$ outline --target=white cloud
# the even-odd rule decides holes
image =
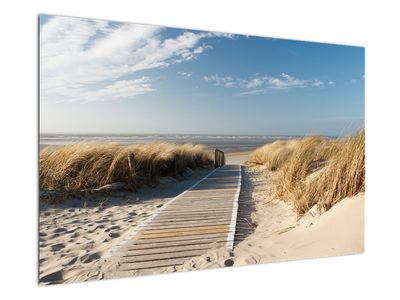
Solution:
[[[307,81],[296,78],[286,73],[282,73],[279,77],[268,77],[268,83],[270,88],[284,89],[293,88],[302,88],[306,86],[307,85]]]
[[[263,89],[254,89],[256,90],[251,90],[245,91],[240,93],[239,95],[255,95],[264,94],[265,92],[265,90]]]
[[[223,86],[227,88],[230,88],[238,85],[238,81],[233,78],[229,76],[226,76],[224,77],[217,74],[213,75],[207,76],[204,76],[204,80],[207,82],[211,82],[215,84],[213,85],[219,86]]]
[[[192,76],[193,72],[179,71],[178,70],[177,74],[185,78],[190,78]]]
[[[264,84],[265,80],[267,80],[267,78],[265,77],[258,77],[251,79],[246,82],[245,85],[246,88],[254,88],[259,87]]]
[[[114,83],[103,88],[92,91],[88,91],[82,94],[82,99],[87,102],[98,101],[107,101],[119,99],[124,99],[129,98],[149,92],[156,90],[151,86],[149,77],[143,77],[138,79],[132,80],[121,80]]]
[[[176,37],[165,39],[160,34],[163,28],[155,26],[134,24],[118,24],[102,21],[57,16],[52,18],[40,28],[40,68],[41,100],[48,100],[54,99],[59,101],[68,100],[81,100],[89,95],[90,101],[95,101],[94,94],[103,95],[108,92],[107,88],[122,88],[126,91],[131,91],[134,96],[151,90],[149,86],[143,87],[133,80],[126,80],[126,75],[131,77],[137,72],[150,69],[165,67],[193,59],[210,47],[206,45],[198,45],[203,38],[215,36],[210,33],[201,33],[185,32]],[[126,98],[117,93],[115,99]],[[112,100],[113,97],[109,94],[106,99]],[[137,88],[137,93],[132,89]]]
[[[324,87],[325,83],[317,79],[316,79],[312,81],[311,85],[317,87],[322,87],[320,88]]]
[[[324,88],[326,83],[318,79],[308,80],[304,79],[300,79],[286,73],[282,73],[277,77],[266,75],[261,75],[258,73],[254,73],[252,77],[244,79],[234,78],[230,76],[221,76],[217,74],[212,75],[208,76],[204,76],[204,80],[208,82],[212,82],[215,86],[223,86],[228,88],[232,87],[236,87],[245,90],[239,94],[241,95],[260,94],[264,93],[269,89],[277,89],[286,90],[296,88],[300,88],[315,87]],[[329,82],[328,84],[332,86]]]
[[[220,37],[226,38],[233,39],[235,38],[235,35],[230,33],[216,32],[209,32],[205,34],[208,34],[206,35]]]

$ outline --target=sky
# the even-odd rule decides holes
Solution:
[[[183,134],[257,134],[301,135],[316,134],[337,136],[349,134],[364,126],[364,48],[357,47],[211,32],[139,24],[56,16],[41,15],[39,19],[40,25],[40,50],[40,133],[48,133]]]

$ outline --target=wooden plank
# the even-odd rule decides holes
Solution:
[[[217,221],[217,222],[213,220],[214,221],[208,222],[201,222],[199,221],[195,223],[182,222],[173,224],[151,224],[145,228],[148,229],[165,229],[174,228],[197,227],[201,225],[210,225],[208,224],[215,225],[224,225],[229,226],[229,220],[221,221]]]
[[[202,207],[209,207],[209,208],[214,206],[225,206],[227,202],[233,203],[234,202],[230,199],[223,199],[219,200],[210,200],[192,201],[178,202],[167,206],[167,208],[172,207],[185,207],[183,206],[191,207],[195,206]]]
[[[230,216],[226,215],[224,216],[219,216],[199,217],[193,217],[191,218],[183,217],[171,219],[167,218],[158,218],[153,221],[152,224],[159,223],[165,224],[169,223],[173,224],[174,223],[189,222],[193,221],[212,220],[218,221],[225,220],[230,220]]]
[[[210,206],[203,205],[199,205],[194,207],[191,205],[184,205],[171,207],[167,209],[164,210],[163,213],[168,212],[176,212],[185,211],[198,212],[196,211],[204,212],[217,211],[219,210],[232,209],[232,208],[234,204],[233,202],[226,205],[217,205],[210,208]]]
[[[145,269],[157,268],[164,267],[182,265],[185,261],[189,260],[192,256],[189,256],[185,257],[173,259],[170,259],[154,261],[147,262],[127,263],[122,264],[119,269],[121,271],[129,271]]]
[[[146,234],[151,233],[149,234],[162,233],[176,232],[189,231],[199,231],[211,229],[228,229],[228,224],[223,224],[221,225],[216,225],[202,226],[188,227],[168,229],[149,229],[147,228],[140,233],[142,234]]]
[[[232,214],[228,211],[229,212],[224,211],[226,212],[218,212],[212,213],[214,212],[200,213],[185,213],[166,215],[160,215],[155,218],[155,219],[159,220],[176,218],[174,219],[189,219],[199,217],[228,217]]]
[[[168,225],[168,224],[193,223],[201,222],[202,221],[211,223],[213,221],[217,222],[221,221],[230,220],[230,218],[228,215],[224,217],[220,216],[214,217],[215,216],[209,217],[191,218],[189,219],[185,218],[167,219],[169,218],[163,219],[159,219],[155,220],[150,224],[164,224]]]
[[[212,202],[208,202],[204,203],[198,202],[197,204],[193,204],[183,203],[171,205],[164,209],[164,211],[174,210],[179,209],[183,209],[202,210],[211,210],[215,208],[223,208],[232,207],[233,203],[233,200],[232,202],[226,203],[221,202],[221,203]]]
[[[207,215],[221,213],[231,212],[232,210],[233,205],[230,205],[230,207],[225,206],[212,209],[194,209],[186,208],[184,209],[164,210],[160,216],[171,215],[179,216],[182,215],[186,215],[190,214],[191,215],[195,214],[199,215],[200,214]]]
[[[162,214],[176,213],[191,212],[206,212],[230,209],[231,210],[234,204],[230,199],[228,203],[228,201],[223,205],[217,205],[213,206],[213,205],[208,206],[202,205],[197,206],[193,205],[184,205],[176,207],[169,207],[165,208],[162,212]]]
[[[215,243],[206,242],[195,244],[188,244],[178,245],[166,247],[157,247],[142,249],[129,249],[123,257],[132,257],[141,255],[158,254],[167,253],[180,252],[188,250],[207,250],[203,252],[205,252],[208,250],[213,248],[213,247],[221,245],[223,243],[227,243],[224,241],[213,242]]]
[[[133,256],[125,256],[121,258],[120,263],[122,264],[126,264],[142,262],[154,262],[159,260],[174,259],[179,258],[194,257],[202,254],[211,248],[206,248],[208,249],[187,250],[181,251],[176,251],[169,253],[169,252],[154,254],[148,254]]]
[[[155,238],[143,240],[136,239],[134,240],[129,244],[126,246],[129,247],[135,245],[140,245],[154,243],[158,243],[163,245],[167,243],[182,241],[188,242],[190,241],[194,243],[195,241],[204,240],[221,239],[226,238],[226,233],[216,233],[214,234],[195,235],[189,236],[165,237],[163,238]]]
[[[184,201],[186,202],[190,200],[194,201],[194,202],[206,200],[216,200],[214,201],[220,200],[224,201],[228,199],[227,195],[223,194],[224,195],[217,195],[213,194],[215,195],[203,195],[205,196],[199,195],[189,195],[185,196],[185,198],[178,200],[180,201],[175,201],[175,203],[180,203]]]
[[[198,227],[200,228],[183,228],[173,229],[157,230],[159,229],[151,230],[144,230],[139,233],[137,237],[139,239],[144,239],[154,237],[168,237],[193,235],[213,233],[228,233],[230,227],[226,225],[217,225],[215,226],[204,226],[204,228]]]
[[[168,237],[184,236],[197,235],[202,235],[218,233],[223,233],[228,234],[229,232],[227,228],[217,228],[213,229],[209,229],[200,231],[183,231],[177,232],[157,233],[152,233],[154,234],[149,233],[143,234],[142,232],[137,235],[138,240],[139,239],[147,239],[151,238]]]
[[[205,197],[215,195],[215,191],[216,189],[225,194],[234,194],[236,190],[237,189],[231,188],[219,188],[214,189],[210,189],[210,192],[202,190],[193,190],[184,197],[196,196],[200,195],[203,197]]]
[[[175,241],[157,242],[141,244],[134,244],[129,246],[125,252],[127,254],[131,253],[132,251],[141,250],[151,251],[158,250],[162,251],[164,249],[168,249],[172,247],[181,247],[185,246],[194,247],[213,244],[220,244],[227,243],[223,236],[218,238],[208,238],[194,239]]]

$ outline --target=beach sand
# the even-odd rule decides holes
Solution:
[[[122,244],[132,231],[166,202],[170,199],[178,195],[209,173],[212,169],[203,169],[186,176],[184,180],[178,181],[168,178],[163,180],[166,182],[155,187],[145,187],[136,192],[111,191],[106,193],[97,193],[71,197],[71,199],[65,200],[60,204],[47,205],[45,200],[40,200],[39,231],[39,242],[40,252],[39,263],[40,269],[39,276],[42,283],[53,282],[71,282],[102,278],[102,258],[108,255],[108,251]]]
[[[241,151],[235,152],[226,152],[225,154],[226,160],[226,164],[233,164],[244,165],[246,160],[248,159],[250,153],[256,149],[254,149],[252,150]]]
[[[350,199],[345,199],[320,216],[314,208],[300,220],[288,205],[271,197],[271,191],[276,174],[267,171],[261,167],[248,167],[244,165],[251,151],[225,153],[227,164],[242,164],[242,190],[240,195],[237,232],[241,238],[236,240],[234,251],[229,253],[224,247],[213,249],[201,256],[190,259],[183,265],[174,269],[169,268],[159,269],[155,273],[215,268],[233,265],[234,266],[357,253],[364,252],[364,234],[363,221],[364,195],[360,194]],[[146,187],[137,192],[110,192],[106,194],[101,193],[73,198],[56,205],[46,205],[41,200],[40,211],[40,278],[42,283],[55,282],[73,282],[107,278],[113,278],[112,272],[107,273],[107,261],[112,264],[112,259],[103,259],[110,255],[110,249],[116,249],[125,242],[133,231],[167,201],[181,193],[206,175],[210,170],[194,171],[180,182],[171,178],[163,179],[164,183],[154,187]],[[242,224],[247,224],[250,229],[241,233]],[[152,274],[152,270],[136,274]]]

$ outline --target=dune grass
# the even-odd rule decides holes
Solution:
[[[95,189],[110,183],[123,182],[131,185],[132,189],[136,189],[146,184],[154,184],[160,176],[181,176],[187,168],[195,169],[210,166],[213,162],[212,157],[205,146],[188,144],[179,145],[170,143],[155,143],[136,145],[123,145],[115,143],[78,143],[59,147],[46,147],[40,153],[40,189],[45,190],[78,190]]]
[[[360,192],[365,190],[365,134],[363,129],[356,135],[346,139],[328,140],[317,137],[307,137],[301,140],[285,141],[279,141],[262,147],[256,150],[250,157],[247,165],[265,165],[270,171],[277,171],[276,196],[291,205],[300,216],[317,204],[321,210],[327,210],[345,197],[353,196]]]
[[[294,140],[286,141],[279,140],[269,144],[267,144],[257,149],[250,154],[247,164],[251,166],[258,165],[265,165],[269,170],[274,171],[278,169],[283,166],[292,154],[298,141]]]

